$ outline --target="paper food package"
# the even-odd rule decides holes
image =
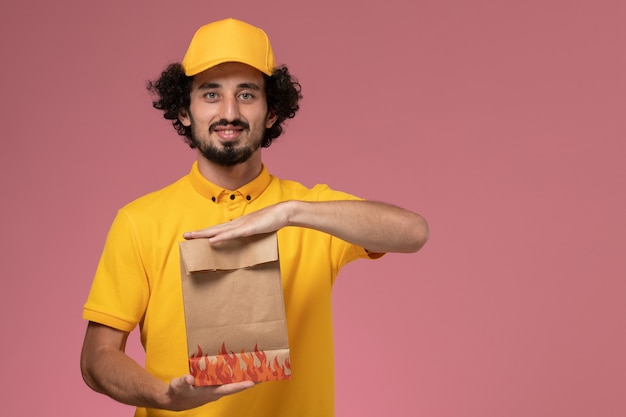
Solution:
[[[288,340],[276,234],[270,233],[210,244],[208,239],[197,239],[180,242],[181,271],[190,374],[194,376],[196,386],[218,385],[248,380],[257,382],[289,379],[291,375]]]

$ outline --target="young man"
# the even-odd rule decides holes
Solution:
[[[261,159],[261,150],[282,133],[281,123],[296,114],[301,89],[285,67],[275,68],[272,48],[263,30],[237,20],[227,19],[202,26],[195,35],[181,64],[171,64],[148,89],[156,95],[155,105],[198,154],[189,174],[165,188],[140,198],[120,209],[111,227],[82,317],[89,321],[81,357],[81,370],[88,386],[116,400],[137,407],[136,416],[252,416],[259,417],[330,416],[334,415],[331,287],[341,266],[358,258],[376,258],[387,252],[416,252],[428,238],[428,228],[422,216],[385,203],[371,202],[319,185],[309,189],[293,181],[281,180],[269,174]],[[196,387],[189,372],[179,262],[179,242],[184,239],[209,238],[210,242],[277,231],[290,350],[292,379],[262,383],[242,382],[213,387]],[[127,336],[139,324],[146,353],[145,369],[124,353]]]

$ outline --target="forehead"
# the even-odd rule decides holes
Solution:
[[[264,88],[264,75],[258,70],[245,64],[232,62],[224,63],[208,69],[194,76],[192,88],[197,88],[201,85],[214,84],[221,86],[227,86],[243,84],[255,84],[260,88]]]

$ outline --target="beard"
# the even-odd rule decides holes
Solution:
[[[235,143],[224,143],[221,149],[211,143],[202,140],[196,131],[194,122],[191,123],[191,141],[193,146],[198,149],[202,156],[209,161],[221,166],[230,167],[247,161],[261,146],[264,132],[259,138],[255,138],[249,145],[237,148]],[[230,122],[221,119],[219,122],[212,124],[209,128],[209,132],[212,132],[216,126],[225,125],[240,126],[249,131],[249,125],[243,121],[237,120]]]

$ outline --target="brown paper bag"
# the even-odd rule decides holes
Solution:
[[[180,242],[182,285],[190,372],[194,376],[196,386],[216,385],[247,380],[262,381],[289,379],[291,375],[288,341],[276,233],[229,240],[212,245],[206,238]]]

